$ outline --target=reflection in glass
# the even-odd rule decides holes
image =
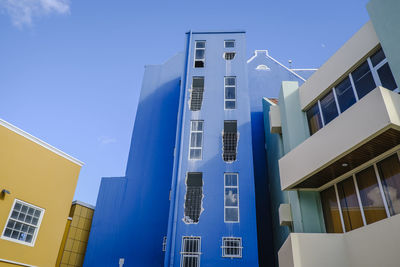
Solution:
[[[321,107],[325,125],[338,116],[338,112],[334,96],[333,91],[330,91],[327,95],[320,100]]]
[[[367,61],[366,61],[351,74],[353,79],[354,83],[359,99],[363,97],[375,88],[376,88],[376,85],[371,72]]]
[[[393,215],[400,213],[400,165],[399,160],[397,154],[395,154],[377,163],[377,165],[382,183],[384,193],[387,201],[390,214]]]
[[[371,61],[371,62],[373,66],[374,67],[381,62],[386,58],[384,53],[382,49],[380,48],[375,54],[370,57]]]
[[[337,188],[344,222],[346,232],[356,229],[364,225],[363,224],[360,208],[355,189],[353,179],[354,178],[350,177],[345,180],[337,184]]]
[[[321,199],[324,218],[327,233],[343,233],[343,231],[340,217],[338,205],[335,190],[333,186],[321,192]]]
[[[381,81],[383,87],[393,91],[393,90],[397,89],[397,85],[394,78],[388,63],[385,63],[384,65],[377,70],[377,72]]]
[[[383,219],[387,217],[386,211],[384,205],[381,193],[377,181],[377,179],[374,168],[372,166],[356,174],[357,183],[364,212],[365,217],[367,224],[369,224]]]
[[[323,127],[322,122],[322,121],[318,105],[318,103],[317,103],[308,110],[307,111],[306,113],[309,127],[310,133],[311,136],[313,134]]]
[[[339,104],[339,105],[341,112],[343,112],[353,105],[356,101],[353,89],[349,78],[347,77],[335,87],[335,90]]]

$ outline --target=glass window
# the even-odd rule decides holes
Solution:
[[[331,187],[321,192],[321,200],[326,230],[327,233],[343,233],[342,225],[340,217],[339,209],[337,201],[336,192],[334,186]]]
[[[224,44],[225,46],[225,48],[234,48],[235,46],[235,41],[233,40],[225,40]]]
[[[375,172],[374,167],[372,166],[356,174],[356,178],[360,196],[364,212],[365,217],[367,224],[369,224],[383,219],[387,217],[386,211],[384,205],[380,189],[379,190],[378,181]]]
[[[318,103],[316,103],[316,104],[306,111],[307,118],[310,132],[310,135],[314,134],[316,132],[323,127],[322,121],[319,108],[318,105]]]
[[[182,238],[181,259],[181,266],[184,267],[199,267],[200,265],[201,246],[200,237],[184,237]]]
[[[224,55],[225,60],[230,60],[234,59],[235,55],[235,52],[225,52]]]
[[[224,207],[225,213],[224,211],[225,222],[239,222],[239,195],[238,178],[238,174],[236,173],[225,173],[224,176]]]
[[[352,76],[354,83],[359,99],[363,97],[375,88],[376,88],[376,85],[371,72],[367,61],[365,61],[362,65],[352,72]]]
[[[202,173],[196,173],[188,173],[186,183],[186,190],[184,210],[184,223],[198,223],[201,212],[203,192],[202,189],[203,186]]]
[[[189,142],[189,159],[201,159],[202,157],[203,129],[203,121],[191,121],[190,144]]]
[[[243,257],[242,256],[242,242],[241,238],[233,237],[225,237],[223,238],[222,247],[222,257],[239,258]]]
[[[236,107],[236,77],[225,77],[225,93],[224,100],[225,104],[225,109],[235,109]]]
[[[204,77],[200,76],[201,77],[193,77],[192,80],[192,87],[190,97],[190,110],[195,111],[197,111],[201,109],[203,97],[204,87]]]
[[[382,183],[383,190],[385,194],[386,201],[387,201],[390,214],[393,215],[400,213],[400,165],[399,160],[397,154],[395,154],[377,163],[377,165]]]
[[[335,87],[335,91],[339,104],[338,102],[341,112],[343,112],[346,110],[356,102],[356,100],[352,86],[349,78],[347,77]]]
[[[377,73],[380,79],[382,86],[392,91],[398,88],[392,73],[388,63],[385,63],[385,64],[378,69],[377,68]]]
[[[195,54],[194,67],[197,68],[202,68],[204,67],[205,59],[205,41],[195,41]]]
[[[380,48],[375,54],[370,57],[371,61],[371,62],[373,66],[374,67],[384,60],[386,58],[384,53],[382,49]]]
[[[237,154],[237,145],[238,141],[237,126],[237,121],[224,121],[224,129],[222,138],[223,148],[223,160],[227,162],[231,162],[236,160]]]
[[[353,180],[353,177],[351,177],[337,184],[337,188],[344,222],[346,232],[356,229],[363,226],[363,222],[359,204],[356,193],[356,191]]]
[[[320,100],[321,107],[325,125],[327,124],[331,121],[338,116],[338,112],[335,99],[334,96],[333,91],[330,91],[327,95]]]
[[[18,200],[15,200],[10,217],[9,217],[3,232],[3,236],[7,239],[21,243],[29,244],[33,244],[36,238],[42,216],[43,216],[44,210],[40,208],[34,206]]]

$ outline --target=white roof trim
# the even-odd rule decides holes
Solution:
[[[315,71],[319,70],[315,68],[310,68],[300,69],[302,68],[298,69],[293,69],[293,68],[290,70],[295,71]]]
[[[21,266],[30,267],[38,267],[33,265],[17,262],[9,260],[3,259],[0,258],[0,262],[3,262],[12,264]]]
[[[284,65],[272,57],[267,54],[267,58],[268,57],[275,62],[280,65],[287,70],[299,78],[304,81],[306,81],[305,79],[290,69],[288,68]]]
[[[247,59],[247,63],[249,63],[254,59],[257,57],[258,53],[265,53],[265,55],[268,55],[268,50],[256,50],[255,49],[254,54],[248,61]]]
[[[77,200],[76,200],[72,202],[72,205],[76,204],[89,208],[94,210],[95,208],[95,206],[91,205],[81,201]]]
[[[276,104],[269,99],[270,98],[264,97],[262,98],[269,103],[274,106],[278,105]]]
[[[84,163],[60,150],[43,141],[36,137],[26,132],[7,122],[1,119],[0,120],[0,126],[3,126],[16,133],[32,141],[37,144],[38,144],[47,149],[59,155],[60,156],[65,158],[80,166],[84,165]]]

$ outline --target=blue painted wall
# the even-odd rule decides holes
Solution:
[[[180,266],[182,236],[201,236],[201,266],[258,266],[256,220],[253,171],[251,138],[250,105],[246,68],[245,33],[211,33],[207,34],[195,33],[188,33],[187,38],[188,45],[186,51],[188,58],[185,80],[181,110],[179,116],[182,120],[180,136],[178,138],[176,165],[174,181],[176,186],[173,190],[175,194],[172,205],[171,232],[168,238],[168,246],[165,266]],[[204,209],[197,224],[187,224],[183,222],[184,212],[184,201],[186,190],[185,180],[187,172],[203,172],[203,192],[204,196],[202,204]],[[239,193],[240,223],[224,223],[224,176],[224,172],[239,172]],[[239,136],[237,161],[231,163],[224,162],[222,156],[222,135],[224,120],[237,120]],[[203,155],[202,160],[188,160],[189,128],[191,120],[204,120],[204,130]],[[190,111],[188,105],[189,95],[188,90],[191,85],[191,76],[205,76],[205,87],[203,103],[200,111]],[[228,236],[241,237],[243,241],[243,255],[241,259],[222,258],[222,237]],[[224,76],[237,76],[237,110],[224,110]],[[195,40],[206,40],[206,50],[205,69],[193,68],[193,49]],[[234,50],[237,54],[232,61],[224,61],[223,56],[224,51]],[[237,46],[233,49],[224,49],[224,39],[234,39]]]
[[[262,101],[263,97],[277,98],[281,87],[281,82],[284,80],[296,81],[300,83],[304,82],[304,79],[270,56],[266,50],[257,50],[252,58],[250,58],[247,63],[251,111],[252,143],[254,166],[254,171],[256,194],[257,218],[258,243],[260,266],[272,266],[274,263],[273,244],[272,240],[271,209],[269,184],[267,170],[267,161],[265,149],[266,139],[264,133],[264,128],[263,105]],[[276,214],[274,210],[272,214]]]
[[[163,236],[167,234],[168,211],[173,159],[176,131],[176,126],[180,88],[180,82],[184,64],[183,54],[178,54],[162,65],[146,66],[135,122],[125,178],[103,178],[97,202],[84,265],[88,267],[95,266],[118,266],[119,258],[125,258],[125,266],[162,266],[164,258],[162,247]]]

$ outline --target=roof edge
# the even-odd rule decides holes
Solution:
[[[76,204],[89,208],[94,210],[95,208],[95,206],[89,204],[78,200],[74,200],[72,203],[72,205]]]

